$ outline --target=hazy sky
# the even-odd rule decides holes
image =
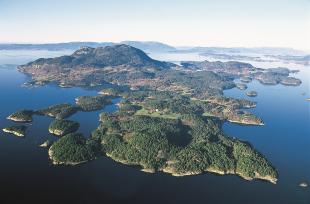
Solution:
[[[0,0],[0,42],[30,42],[34,43],[80,41],[109,41],[118,42],[124,40],[159,41],[177,46],[244,46],[248,47],[257,46],[276,46],[297,48],[306,50],[310,50],[310,0],[186,0],[102,0]]]

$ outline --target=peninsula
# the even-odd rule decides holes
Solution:
[[[72,133],[64,136],[57,141],[52,144],[48,151],[49,157],[55,165],[63,164],[68,165],[75,165],[83,163],[96,158],[96,155],[100,152],[100,148],[99,144],[95,142],[90,139],[86,140],[81,134],[77,133]]]
[[[81,96],[75,99],[76,103],[77,106],[84,111],[93,111],[103,109],[106,105],[111,104],[111,100],[109,99],[112,98],[107,96],[101,95],[97,96]]]

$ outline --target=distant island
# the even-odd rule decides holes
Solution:
[[[236,87],[241,90],[246,90],[247,89],[247,85],[242,83],[236,83]]]
[[[257,92],[255,91],[250,91],[246,93],[247,96],[252,97],[256,97],[257,96]]]
[[[51,132],[61,132],[62,137],[52,144],[48,151],[50,159],[56,164],[76,165],[106,155],[116,161],[129,165],[137,165],[147,172],[162,171],[177,176],[193,175],[208,172],[223,174],[236,174],[247,180],[260,179],[276,183],[278,175],[277,171],[265,158],[248,143],[225,135],[222,130],[222,124],[226,121],[248,125],[263,125],[264,121],[251,113],[243,110],[257,106],[255,102],[223,96],[223,91],[238,86],[243,90],[247,85],[237,85],[233,80],[239,78],[247,82],[257,79],[256,75],[266,74],[275,78],[278,84],[288,77],[286,69],[266,70],[254,67],[249,64],[238,62],[183,62],[182,66],[167,62],[154,60],[138,49],[127,45],[116,45],[96,48],[82,47],[71,55],[45,59],[40,59],[18,67],[19,71],[31,76],[34,84],[57,83],[62,86],[77,86],[97,90],[99,95],[77,97],[75,105],[67,104],[58,104],[38,110],[33,110],[34,114],[46,115],[57,119],[50,126]],[[100,109],[111,103],[110,99],[121,96],[122,100],[118,105],[119,109],[113,113],[100,113],[100,124],[92,133],[91,138],[86,138],[79,133],[75,133],[77,124],[64,119],[74,114],[78,111],[92,111]]]
[[[289,74],[297,72],[294,70],[290,70],[287,68],[280,67],[276,68],[264,69],[255,67],[248,63],[239,62],[235,61],[222,62],[218,61],[213,62],[207,61],[198,62],[190,61],[185,61],[180,63],[186,68],[192,70],[201,70],[212,71],[217,73],[221,73],[235,78],[240,78],[241,81],[248,83],[253,79],[257,80],[263,84],[270,85],[276,85],[280,83],[284,85],[291,86],[297,86],[301,84],[301,80],[297,79],[298,78],[290,77]]]
[[[306,66],[310,64],[310,55],[301,55],[295,56],[297,55],[265,55],[265,56],[279,60],[281,60],[287,63],[292,63],[304,65]]]

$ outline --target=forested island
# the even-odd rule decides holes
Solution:
[[[44,115],[52,117],[58,119],[64,119],[71,116],[72,115],[76,113],[79,109],[79,108],[70,104],[55,104],[57,105],[53,105],[46,108],[41,109],[35,112],[40,115]]]
[[[26,133],[27,127],[28,126],[20,125],[13,125],[5,128],[3,128],[3,132],[9,133],[19,137],[24,137]]]
[[[275,78],[278,83],[298,83],[289,77],[286,69],[264,70],[245,63],[237,62],[185,62],[180,66],[172,63],[159,61],[152,59],[139,49],[126,45],[117,45],[95,48],[83,47],[71,55],[45,59],[39,59],[17,68],[22,72],[32,76],[33,83],[45,83],[55,82],[64,86],[75,86],[98,90],[99,95],[77,97],[75,105],[67,104],[58,104],[32,112],[36,114],[52,117],[56,119],[50,126],[50,132],[61,132],[62,137],[52,144],[48,151],[50,159],[56,164],[76,165],[106,155],[114,160],[125,164],[139,166],[145,171],[150,172],[162,171],[177,176],[193,175],[208,172],[223,174],[236,174],[248,180],[261,179],[276,183],[278,175],[276,169],[253,147],[248,143],[225,135],[222,130],[222,124],[226,121],[248,125],[264,125],[263,120],[244,109],[256,107],[256,102],[223,96],[223,91],[236,87],[243,90],[247,88],[246,84],[237,84],[233,81],[239,78],[242,82],[247,83],[254,79],[258,80],[262,73]],[[74,133],[78,128],[78,123],[64,119],[79,111],[92,111],[100,109],[111,103],[111,99],[119,96],[123,99],[118,105],[118,112],[100,114],[100,124],[92,133],[89,139],[78,133]]]
[[[55,135],[62,136],[69,133],[72,133],[78,130],[80,124],[74,121],[68,120],[57,120],[59,119],[55,120],[49,125],[49,132]]]
[[[189,114],[182,115],[179,120],[161,117],[139,116],[135,115],[128,117],[127,113],[120,112],[111,115],[105,114],[101,115],[101,123],[97,130],[91,136],[96,140],[101,141],[103,151],[106,155],[119,162],[130,165],[138,165],[148,172],[162,171],[176,176],[180,176],[200,174],[207,171],[222,174],[236,174],[248,180],[257,178],[267,180],[274,183],[278,180],[276,171],[267,161],[264,157],[251,147],[248,143],[230,138],[224,135],[216,121],[212,119]]]
[[[7,119],[18,122],[31,122],[33,120],[32,115],[35,113],[31,110],[20,110],[22,111],[18,111],[8,116]]]

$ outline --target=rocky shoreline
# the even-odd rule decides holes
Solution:
[[[49,159],[51,160],[53,165],[63,165],[74,166],[84,163],[88,162],[87,160],[78,162],[65,162],[57,160],[53,155],[53,150],[52,152],[51,148],[49,148],[48,153]]]
[[[10,130],[6,128],[1,129],[3,130],[3,132],[7,133],[12,134],[19,137],[25,137],[25,134],[20,133],[16,131]]]
[[[256,172],[255,173],[255,177],[248,177],[237,171],[233,170],[224,171],[220,170],[210,167],[203,171],[193,172],[183,172],[185,173],[177,172],[170,164],[174,165],[172,161],[167,161],[168,165],[164,168],[158,170],[176,177],[190,176],[197,175],[205,173],[212,173],[220,175],[236,175],[248,181],[252,181],[256,179],[260,180],[264,180],[272,183],[275,184],[277,183],[277,178],[274,178],[268,175],[266,176],[262,176]],[[146,168],[139,164],[132,164],[128,162],[125,160],[120,160],[115,158],[110,154],[106,153],[106,156],[119,163],[130,166],[140,166],[142,167],[141,171],[148,173],[155,173],[156,171],[157,170],[153,169]]]
[[[14,117],[10,115],[11,116],[9,116],[5,119],[11,120],[15,122],[32,122],[32,119],[26,119],[15,117]]]

